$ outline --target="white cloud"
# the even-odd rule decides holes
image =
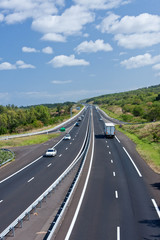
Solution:
[[[23,69],[28,69],[29,68],[33,69],[36,67],[33,65],[24,63],[24,61],[20,60],[19,59],[16,63],[18,68]]]
[[[134,57],[132,57],[126,60],[122,61],[121,60],[121,65],[127,68],[128,69],[143,67],[145,66],[154,64],[160,61],[160,55],[159,55],[152,57],[151,54],[147,53],[143,55],[138,55]]]
[[[106,43],[104,43],[104,41],[100,39],[96,40],[95,42],[91,41],[87,42],[89,41],[85,41],[78,45],[75,49],[75,51],[79,53],[84,52],[91,52],[106,51],[112,51],[112,46],[111,48],[110,44]]]
[[[55,80],[51,82],[54,84],[60,85],[72,83],[72,81],[71,80],[61,81]]]
[[[46,33],[48,34],[44,34],[42,38],[40,39],[46,41],[61,42],[65,42],[66,41],[66,37],[62,36],[64,35],[53,33]]]
[[[77,5],[73,5],[62,13],[62,15],[45,15],[39,18],[35,19],[32,23],[32,29],[33,29],[42,33],[47,34],[59,34],[65,36],[73,35],[76,34],[80,33],[84,25],[86,25],[86,24],[94,21],[94,14],[90,12],[85,8]]]
[[[160,72],[158,73],[155,74],[156,77],[160,77]]]
[[[102,9],[102,10],[106,9],[110,9],[115,8],[119,6],[124,4],[129,3],[129,1],[121,0],[74,0],[75,3],[80,5],[83,6],[87,7],[89,9]]]
[[[0,13],[0,21],[1,23],[4,19],[4,15]]]
[[[59,5],[63,5],[65,1],[61,1],[39,0],[1,0],[0,3],[0,8],[5,10],[4,12],[5,16],[4,17],[4,21],[9,24],[13,24],[19,22],[21,22],[27,19],[28,18],[32,18],[34,19],[45,15],[52,14],[57,14],[57,6]]]
[[[11,70],[16,69],[16,66],[8,62],[4,62],[0,64],[0,70]]]
[[[22,46],[22,51],[24,52],[31,53],[35,53],[40,51],[38,50],[37,50],[34,48],[32,48],[24,46],[23,48]]]
[[[154,70],[160,70],[160,63],[155,65],[153,67]]]
[[[44,48],[43,47],[42,52],[48,54],[52,54],[53,52],[53,51],[52,47],[48,47],[50,46]]]
[[[97,29],[101,30],[101,32],[106,33],[110,33],[115,35],[114,38],[118,43],[118,45],[123,47],[126,48],[132,49],[137,48],[142,48],[154,45],[160,43],[160,16],[156,15],[153,15],[146,13],[141,14],[137,16],[124,16],[124,17],[120,19],[120,16],[115,14],[111,13],[104,19],[103,20],[100,25],[97,26]]]
[[[115,35],[114,39],[117,41],[118,41],[118,45],[128,49],[143,48],[152,46],[160,43],[160,32],[158,33],[151,33],[133,34],[129,35],[119,34]]]
[[[60,55],[55,57],[48,63],[50,64],[54,67],[56,68],[66,66],[85,66],[89,65],[89,62],[88,62],[83,59],[76,59],[74,55],[67,56],[63,55]]]

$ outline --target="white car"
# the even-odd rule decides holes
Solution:
[[[68,133],[64,136],[64,140],[70,140],[71,138],[70,134]]]
[[[46,151],[45,156],[50,157],[55,156],[57,154],[57,150],[53,148],[50,148]]]

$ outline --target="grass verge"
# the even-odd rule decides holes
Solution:
[[[117,130],[118,130],[122,132],[130,138],[136,145],[136,149],[138,152],[142,157],[155,172],[160,173],[160,143],[158,142],[153,142],[146,138],[147,137],[138,136],[132,132],[132,126],[124,125],[121,127],[116,126]],[[140,126],[137,126],[137,130],[139,127]],[[143,133],[142,129],[141,132]],[[136,128],[135,125],[134,128]]]
[[[22,146],[37,144],[40,144],[45,142],[52,138],[55,138],[59,136],[61,134],[59,133],[55,133],[51,134],[46,134],[30,136],[18,138],[11,139],[5,140],[0,141],[0,148],[6,148]]]

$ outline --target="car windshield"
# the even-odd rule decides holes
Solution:
[[[56,150],[52,149],[48,149],[48,152],[54,152]]]
[[[66,134],[66,137],[69,137],[70,135],[71,134]]]

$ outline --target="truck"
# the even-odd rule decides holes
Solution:
[[[110,122],[111,123],[104,123],[104,133],[106,137],[112,137],[112,139],[115,135],[115,125],[114,124]]]

